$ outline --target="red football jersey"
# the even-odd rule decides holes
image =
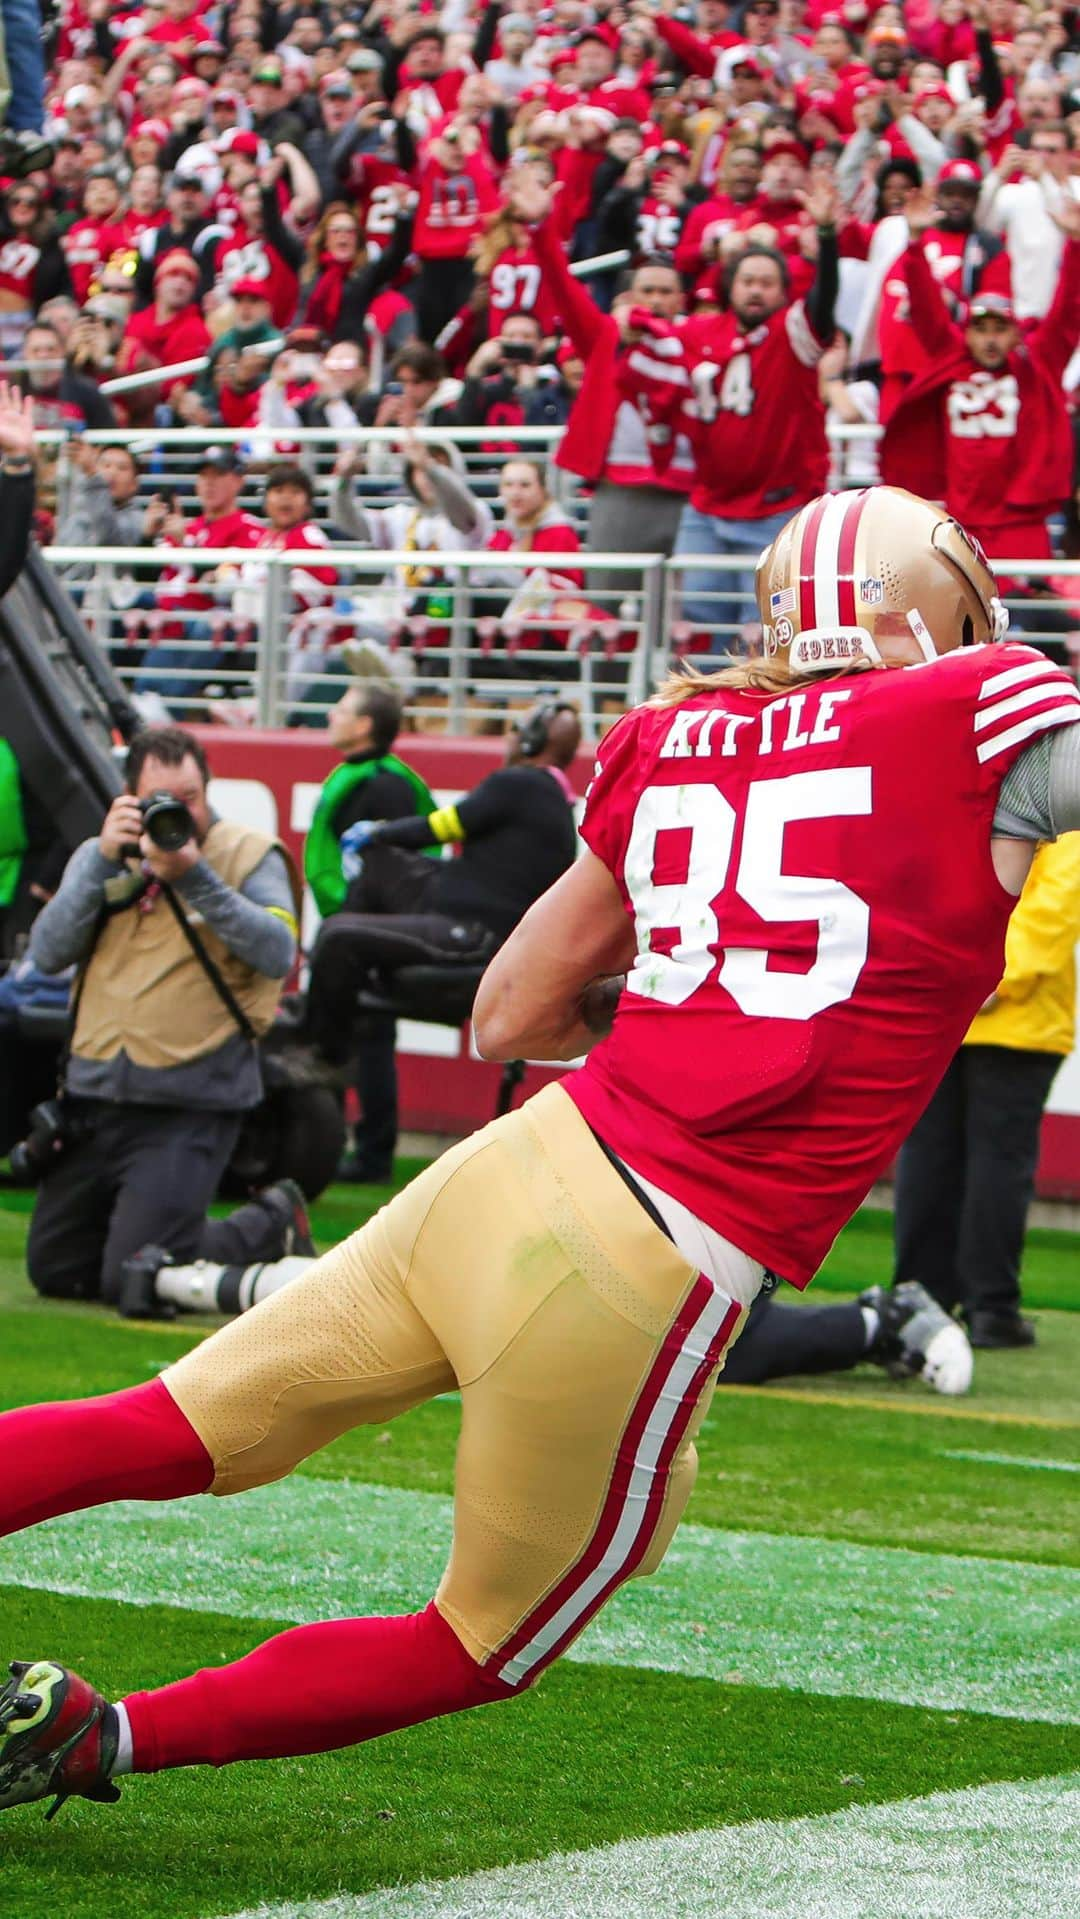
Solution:
[[[697,459],[697,477],[690,496],[696,510],[737,519],[762,518],[785,509],[792,512],[825,490],[829,465],[824,410],[818,394],[817,365],[825,348],[813,333],[801,300],[748,331],[741,331],[732,312],[715,318],[692,319],[682,331],[688,358],[695,362],[692,374],[693,401],[688,420]]]
[[[520,248],[506,247],[493,265],[489,274],[490,330],[493,335],[499,331],[503,320],[512,314],[530,314],[535,316],[545,337],[555,333],[560,319],[556,298],[544,277],[540,263],[531,244]]]
[[[727,689],[696,693],[677,706],[631,711],[603,740],[581,830],[589,846],[613,874],[636,928],[637,954],[611,1035],[565,1083],[590,1126],[630,1166],[748,1254],[801,1288],[809,1282],[832,1242],[905,1138],[1004,967],[1004,936],[1014,901],[996,879],[989,843],[998,790],[1015,757],[1043,731],[1080,721],[1080,692],[1066,674],[1028,647],[1005,645],[962,649],[924,666],[838,678],[776,696]]]

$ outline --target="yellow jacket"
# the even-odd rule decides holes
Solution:
[[[1074,949],[1080,937],[1080,832],[1070,832],[1054,843],[1040,844],[1006,932],[1006,971],[991,1009],[976,1016],[963,1043],[1066,1054],[1072,1050],[1075,1036],[1076,971]]]

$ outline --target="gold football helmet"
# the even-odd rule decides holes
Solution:
[[[767,659],[786,659],[793,675],[833,672],[861,664],[894,667],[921,663],[959,647],[1003,638],[1009,622],[984,553],[955,520],[928,502],[904,490],[884,485],[821,496],[801,510],[763,553],[757,567],[756,587]]]

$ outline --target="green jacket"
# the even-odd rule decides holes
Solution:
[[[342,802],[357,786],[384,772],[394,773],[407,781],[413,791],[416,815],[426,816],[435,810],[436,802],[426,783],[416,771],[394,755],[388,755],[361,761],[346,761],[335,767],[323,786],[304,846],[304,872],[321,915],[326,917],[342,909],[348,887],[342,869],[340,844],[331,823]]]
[[[23,815],[21,782],[18,763],[8,742],[0,737],[0,910],[10,905],[17,887],[27,842]]]

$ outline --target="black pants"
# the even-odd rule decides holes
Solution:
[[[1019,1273],[1028,1209],[1033,1192],[1043,1108],[1061,1061],[1060,1055],[973,1044],[959,1049],[938,1089],[901,1151],[896,1171],[896,1280],[919,1279],[947,1311],[961,1305],[966,1313],[1016,1314],[1020,1301]]]
[[[772,1378],[850,1369],[866,1355],[866,1322],[858,1304],[798,1307],[779,1304],[772,1293],[760,1293],[753,1304],[746,1325],[731,1351],[719,1376],[719,1384],[759,1384]]]
[[[283,1250],[282,1221],[254,1200],[224,1220],[207,1221],[205,1215],[240,1132],[240,1115],[80,1100],[71,1103],[83,1133],[41,1184],[31,1222],[27,1251],[28,1275],[42,1295],[116,1301],[123,1262],[147,1244],[162,1246],[178,1263],[202,1257],[237,1264],[278,1257]]]
[[[390,1169],[397,1141],[398,1127],[398,1099],[396,1069],[396,1021],[389,1015],[369,1014],[360,1021],[358,1032],[358,1048],[354,1082],[361,1109],[361,1116],[355,1128],[355,1157],[361,1168],[371,1176],[381,1175]]]
[[[417,329],[421,339],[433,343],[441,330],[468,300],[474,282],[474,269],[471,259],[426,259],[421,261],[419,272],[410,290],[410,298],[417,317]]]
[[[423,854],[378,844],[365,854],[362,878],[349,891],[349,910],[333,915],[322,925],[312,956],[306,1029],[320,1050],[331,1060],[343,1062],[350,1056],[357,993],[372,969],[389,972],[409,964],[481,963],[495,948],[496,939],[475,921],[461,921],[426,908],[439,877],[438,864]]]

